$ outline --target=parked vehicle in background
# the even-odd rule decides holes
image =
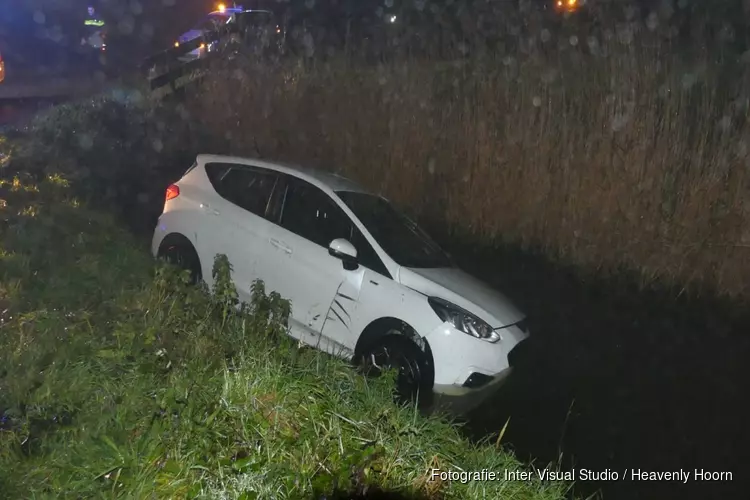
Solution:
[[[368,192],[344,177],[300,167],[237,157],[201,155],[181,179],[167,188],[165,205],[152,238],[152,254],[189,269],[194,279],[212,285],[212,268],[216,254],[225,254],[233,267],[232,277],[242,302],[251,301],[251,285],[257,278],[291,302],[290,335],[300,341],[378,371],[387,366],[399,369],[398,392],[404,398],[437,394],[466,411],[477,405],[506,379],[519,344],[529,336],[524,314],[499,292],[456,267],[450,257],[427,234],[383,197]]]
[[[197,48],[181,56],[180,60],[187,62],[202,57],[219,48],[218,37],[210,35],[231,33],[239,41],[250,44],[257,43],[269,45],[276,43],[283,33],[281,26],[276,23],[273,12],[266,10],[247,10],[241,7],[225,7],[221,4],[216,11],[210,13],[192,29],[182,34],[175,43],[175,48],[201,37],[206,41],[200,44]]]

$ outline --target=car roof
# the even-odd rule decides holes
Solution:
[[[253,9],[231,8],[227,8],[223,11],[219,10],[215,11],[209,13],[208,16],[213,16],[217,15],[229,17],[233,14],[259,13],[273,13],[269,10],[259,9]]]
[[[219,10],[213,11],[208,14],[208,16],[220,15],[225,16],[229,16],[236,13],[240,13],[244,11],[243,9],[237,8],[228,8],[224,10]]]
[[[229,163],[259,167],[280,172],[302,179],[320,187],[334,192],[343,191],[373,194],[363,188],[358,184],[347,178],[337,174],[289,163],[273,161],[274,162],[253,158],[221,155],[201,154],[197,156],[198,163]]]

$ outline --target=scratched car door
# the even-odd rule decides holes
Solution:
[[[307,343],[329,352],[336,351],[340,353],[353,349],[358,335],[350,331],[364,274],[362,267],[350,271],[344,269],[342,261],[330,255],[328,251],[329,242],[337,238],[351,240],[353,224],[341,208],[322,190],[302,180],[288,176],[286,190],[280,205],[279,223],[270,235],[270,241],[275,250],[273,270],[267,286],[292,301],[290,327],[294,336]],[[326,335],[321,337],[324,327]]]

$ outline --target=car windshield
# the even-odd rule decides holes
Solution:
[[[451,259],[447,253],[410,219],[398,211],[384,198],[370,194],[345,191],[340,191],[336,193],[362,223],[387,254],[398,264],[406,267],[423,268],[453,267]]]
[[[210,14],[198,25],[192,29],[199,31],[214,31],[220,29],[224,25],[230,20],[231,14],[224,13],[220,12],[215,12]]]

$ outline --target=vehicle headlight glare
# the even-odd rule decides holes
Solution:
[[[465,310],[442,299],[435,297],[430,297],[428,301],[430,305],[442,321],[449,323],[455,328],[462,332],[477,338],[493,343],[497,342],[500,338],[499,334],[492,329],[487,323]]]

